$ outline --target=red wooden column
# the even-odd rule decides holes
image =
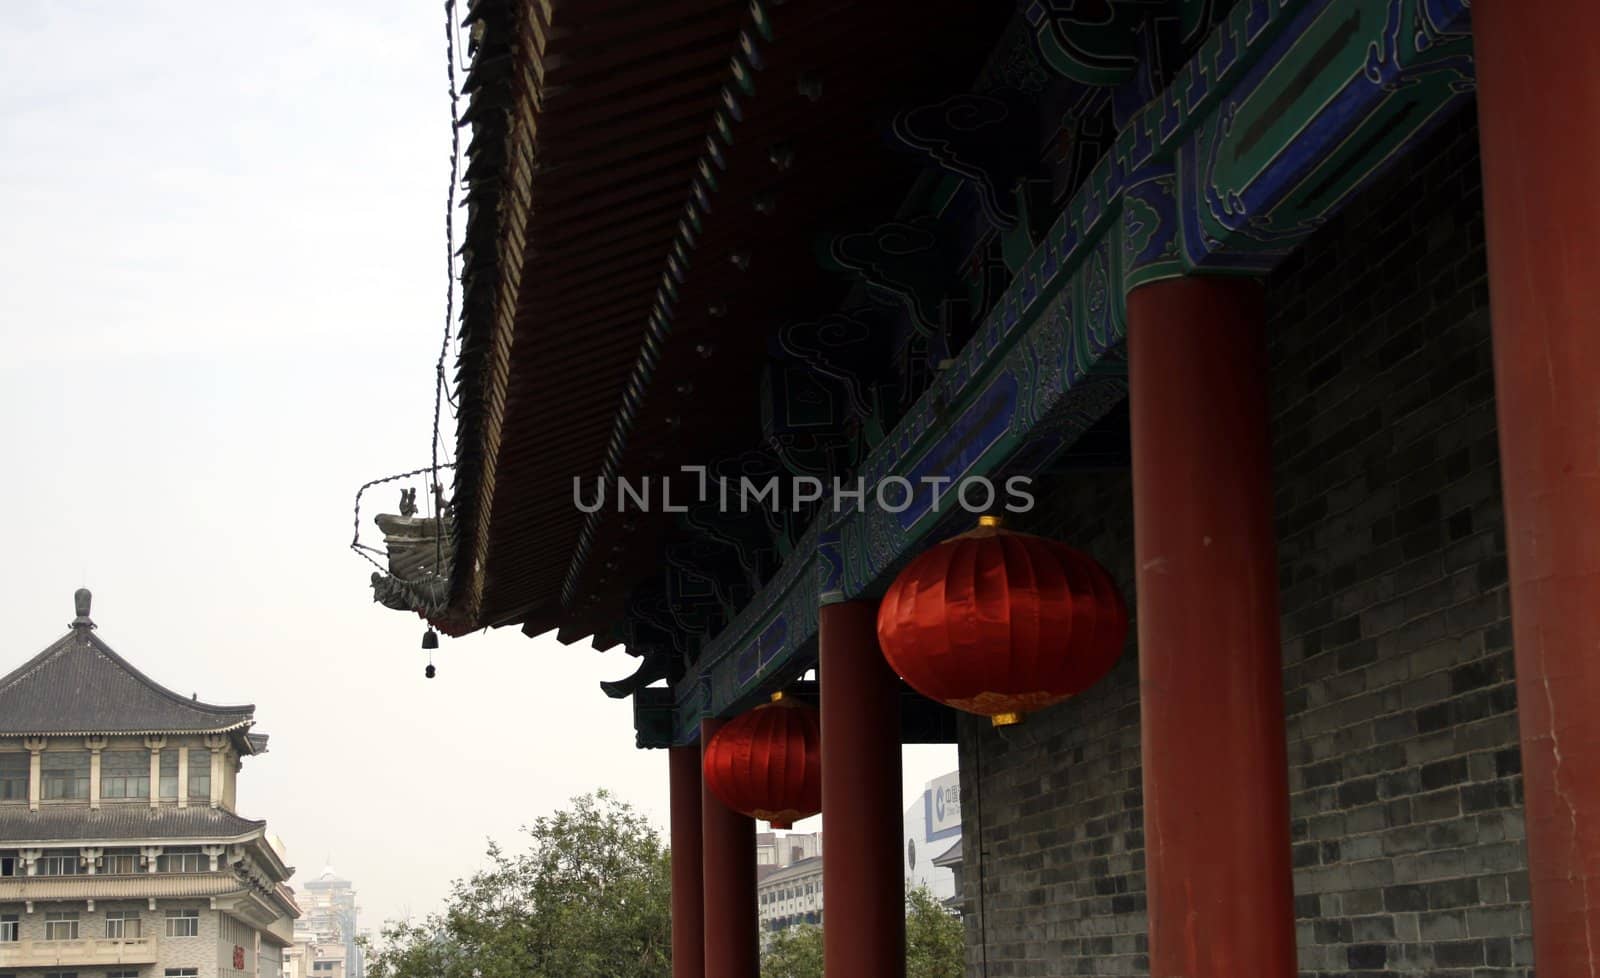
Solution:
[[[1297,974],[1289,829],[1289,806],[1261,287],[1254,281],[1190,278],[1153,283],[1128,295],[1130,385],[1150,973],[1161,978],[1293,978]]]
[[[1545,0],[1539,3],[1481,0],[1473,9],[1495,373],[1525,798],[1535,966],[1538,975],[1593,975],[1600,971],[1600,45],[1600,5],[1591,0]]]
[[[697,746],[669,748],[669,780],[671,831],[671,906],[673,978],[705,978],[703,910],[702,785],[702,750]]]
[[[704,786],[701,794],[704,912],[704,975],[708,978],[758,978],[759,958],[754,819],[730,810]],[[723,723],[719,720],[701,721],[701,748]]]
[[[846,602],[820,608],[819,643],[822,808],[825,837],[824,880],[824,971],[842,978],[905,978],[904,878],[900,868],[902,817],[902,786],[898,680],[883,657],[876,638],[876,603]]]

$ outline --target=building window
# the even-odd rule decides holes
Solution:
[[[115,971],[108,971],[105,978],[139,978],[139,972],[136,970],[119,970]]]
[[[127,852],[111,852],[103,856],[101,872],[106,875],[133,875],[139,872],[139,857],[137,853]]]
[[[0,914],[0,943],[18,942],[20,938],[20,930],[19,915],[13,914]]]
[[[87,800],[89,796],[90,766],[90,754],[85,751],[46,751],[41,755],[42,766],[43,798],[47,800]]]
[[[22,875],[22,862],[15,852],[7,852],[0,855],[0,877],[8,877]]]
[[[139,939],[142,935],[142,921],[138,911],[107,911],[106,916],[106,938],[128,940]]]
[[[76,972],[45,972],[45,978],[79,978]]]
[[[333,972],[336,968],[336,962],[332,961],[318,961],[314,963],[313,970],[317,972]]]
[[[194,908],[184,910],[167,910],[166,915],[166,937],[197,937],[199,933],[199,911]],[[186,972],[192,976],[195,972],[191,969]],[[175,973],[169,970],[168,975]]]
[[[149,800],[149,751],[134,751],[122,750],[102,753],[100,790],[102,799],[132,799]]]
[[[159,800],[166,801],[178,801],[179,760],[178,753],[175,749],[164,750],[160,755],[159,768]]]
[[[197,849],[173,848],[165,851],[157,858],[157,871],[165,873],[196,873],[209,871],[210,859]]]
[[[79,914],[75,912],[46,912],[45,939],[49,941],[72,940],[79,939]]]
[[[204,749],[190,749],[188,756],[188,801],[209,801],[211,794],[211,751]]]
[[[164,971],[165,978],[198,978],[198,969],[194,968],[169,968]]]
[[[36,876],[53,876],[78,875],[82,873],[79,855],[75,852],[54,851],[41,856],[36,863]]]
[[[28,801],[28,784],[30,765],[30,753],[0,753],[0,801]]]

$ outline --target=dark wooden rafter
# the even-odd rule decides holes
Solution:
[[[712,199],[712,210],[716,211],[720,203],[730,197],[736,200],[747,192],[754,195],[761,187],[732,186],[729,174],[750,173],[750,165],[736,166],[733,161],[734,154],[740,150],[749,150],[753,145],[758,152],[767,148],[762,144],[769,135],[762,132],[762,117],[752,115],[745,128],[739,128],[735,145],[728,148],[728,174],[719,179],[722,186],[717,186],[717,192]],[[707,226],[707,234],[698,244],[697,253],[715,255],[721,242],[715,238],[711,228]],[[804,256],[796,255],[792,258],[774,262],[774,255],[766,255],[765,260],[769,267],[782,267],[782,269],[792,269],[805,260]],[[806,208],[805,202],[796,202],[791,198],[781,203],[782,210],[805,214],[811,208]],[[790,53],[781,45],[774,45],[774,66],[764,70],[769,73],[775,67],[780,55]],[[682,341],[684,328],[693,328],[693,323],[680,321],[677,326],[677,340]],[[838,58],[838,44],[821,48],[834,58]],[[742,347],[737,351],[723,351],[722,359],[730,359],[735,354],[743,354],[747,351]],[[805,153],[805,164],[813,166],[819,161],[815,154]],[[765,172],[759,162],[754,167],[758,182],[762,181]],[[827,142],[827,146],[851,146],[849,142],[836,139]],[[732,251],[739,247],[738,242],[728,242],[728,250]],[[784,126],[776,126],[775,134],[784,134]],[[683,301],[682,306],[693,308],[693,304]],[[797,235],[794,240],[803,240],[803,235]],[[677,349],[683,349],[683,344],[679,343]],[[726,220],[717,225],[725,226]],[[641,410],[640,415],[645,415],[646,411]],[[709,218],[708,225],[715,221]],[[836,129],[838,120],[834,117]],[[712,214],[712,218],[717,218],[717,214]],[[764,83],[759,77],[758,83]]]
[[[697,244],[697,256],[690,272],[691,280],[679,288],[673,348],[665,352],[646,400],[662,397],[673,357],[693,356],[695,333],[717,334],[706,311],[719,300],[731,310],[740,308],[740,295],[767,295],[777,270],[804,267],[810,257],[797,250],[789,257],[781,252],[782,245],[746,245],[729,235],[723,226],[742,227],[753,210],[752,197],[778,183],[779,211],[763,230],[765,239],[805,241],[806,233],[797,226],[800,219],[813,215],[819,205],[825,207],[830,194],[827,180],[813,180],[804,200],[782,186],[786,177],[800,184],[807,173],[820,174],[846,163],[851,128],[860,133],[853,144],[862,147],[878,142],[877,125],[841,124],[841,114],[826,111],[857,91],[870,91],[864,74],[857,68],[851,76],[824,69],[825,87],[824,104],[815,105],[796,89],[786,93],[781,86],[769,96],[793,107],[774,110],[763,101],[760,107],[777,118],[753,114],[735,132],[735,144],[723,147],[727,169],[718,171],[718,185]],[[682,413],[664,414],[646,406],[638,412],[645,421],[630,433],[629,445],[633,458],[617,473],[625,477],[639,474],[653,454],[666,452],[678,457],[705,459],[710,452],[691,452],[682,444],[702,437],[714,416],[727,417],[721,400],[702,405],[696,396]],[[862,51],[842,51],[819,35],[812,41],[804,32],[818,23],[794,27],[802,43],[795,44],[791,76],[807,70],[800,65],[860,63]],[[701,274],[704,261],[698,255],[725,255],[744,247],[754,256],[755,277],[735,271],[726,258],[710,258],[723,281],[721,285],[708,283],[706,291],[728,290],[726,299],[707,298],[702,306],[694,297],[700,290],[693,278]],[[771,83],[785,68],[783,43],[774,43],[772,60],[756,75],[758,99],[771,89]],[[748,357],[753,348],[717,337],[717,362],[735,362]],[[772,144],[783,141],[797,149],[793,168],[786,173],[771,162]],[[789,112],[809,112],[818,135],[808,140]],[[615,612],[614,603],[595,608],[593,612],[569,608],[568,612],[599,620]],[[883,68],[894,70],[915,61],[909,49]],[[550,480],[549,492],[568,496],[567,478]],[[702,360],[689,366],[688,373],[702,373]],[[619,375],[609,386],[620,393],[623,383]],[[615,537],[617,520],[601,529]],[[747,210],[726,213],[742,199]],[[751,339],[760,343],[760,330],[752,332]],[[676,416],[677,426],[663,423]],[[751,428],[749,442],[759,440]],[[792,226],[798,233],[785,233]]]
[[[1001,227],[1023,225],[1017,262],[1031,250],[1048,211],[1030,199],[1037,194],[1023,181],[1034,147],[1038,122],[1016,107],[1027,102],[1017,91],[1001,87],[984,96],[1005,107],[998,125],[980,133],[980,138],[1000,148],[985,155],[975,142],[959,148],[941,161],[973,183],[990,222]],[[874,285],[898,296],[929,335],[922,355],[933,364],[950,353],[954,343],[950,319],[964,314],[950,312],[949,303],[936,297],[949,280],[952,257],[930,249],[930,253],[895,270],[886,269],[869,254],[860,255],[862,243],[870,245],[877,235],[856,235],[837,238],[833,252],[855,258],[853,269]],[[791,471],[823,476],[851,468],[869,443],[847,424],[778,433],[765,426],[761,437],[777,449]],[[691,436],[696,427],[694,405],[660,418],[643,411],[632,434],[642,446],[637,454],[648,460],[683,454],[686,425]],[[714,186],[713,207],[730,195],[724,168],[731,152],[718,153],[719,166],[709,168],[703,159],[700,167],[708,173],[707,186]],[[897,129],[903,138],[917,134],[916,121],[922,121],[922,135],[927,135],[927,120],[914,120],[902,113]],[[738,132],[746,147],[764,137],[751,118]],[[587,603],[597,606],[587,615],[604,615],[608,602],[592,590]],[[695,243],[699,252],[712,251],[715,227]],[[698,325],[679,316],[679,343]],[[835,61],[845,61],[857,54],[834,47],[826,52]],[[959,92],[938,105],[946,110],[961,104]],[[606,521],[590,519],[590,526],[603,533]],[[769,390],[776,375],[769,369],[763,387]],[[859,422],[861,412],[852,409],[850,422]],[[748,257],[749,252],[734,244],[729,247]],[[568,590],[575,579],[569,571]],[[569,605],[566,614],[578,611]],[[718,330],[702,327],[707,334]]]
[[[571,504],[572,477],[657,475],[762,445],[775,446],[793,467],[821,473],[854,467],[909,401],[863,410],[863,401],[910,398],[932,374],[883,377],[876,353],[847,364],[781,346],[775,355],[824,385],[838,405],[822,427],[765,430],[756,411],[773,337],[787,324],[835,315],[860,281],[815,267],[818,232],[847,230],[844,242],[872,241],[874,225],[917,220],[895,206],[925,160],[891,150],[885,139],[901,113],[901,138],[971,184],[989,222],[1000,227],[1030,220],[1028,198],[1015,192],[1036,122],[1020,113],[984,134],[1007,150],[986,156],[978,143],[938,150],[916,107],[957,105],[1011,12],[956,3],[836,2],[822,6],[705,3],[541,5],[475,0],[472,11],[479,48],[473,78],[466,311],[460,384],[463,395],[457,492],[459,548],[445,628],[520,623],[536,634],[559,624],[561,637],[613,644],[637,583],[657,573],[673,541],[707,542],[712,591],[762,575],[802,537],[806,514],[763,518],[768,541],[658,514],[582,514]],[[846,246],[844,264],[900,303],[924,329],[921,371],[954,352],[951,323],[977,320],[946,297],[958,256],[933,249],[922,265],[890,270]],[[718,615],[696,615],[695,631],[719,627],[743,598],[743,589],[717,595]]]

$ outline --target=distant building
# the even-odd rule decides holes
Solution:
[[[782,836],[772,831],[757,834],[758,922],[764,935],[801,923],[821,923],[822,833],[789,833]]]
[[[959,772],[951,772],[927,783],[921,798],[905,810],[902,852],[902,864],[907,890],[926,885],[940,901],[951,902],[959,892],[955,871],[960,861],[961,817]],[[953,848],[955,866],[949,862]]]
[[[764,935],[800,924],[822,924],[823,904],[823,859],[819,856],[799,860],[768,875],[758,883],[757,893],[759,925]]]
[[[0,974],[20,978],[282,978],[283,949],[291,944],[298,907],[285,883],[292,871],[261,821],[246,819],[235,811],[236,780],[243,758],[266,752],[267,736],[253,732],[253,706],[217,706],[175,693],[143,675],[95,635],[88,590],[79,590],[71,631],[0,681]]]
[[[780,835],[775,832],[757,833],[756,841],[758,874],[765,875],[777,869],[785,868],[799,861],[820,856],[822,851],[822,833],[791,833]]]
[[[907,891],[918,886],[926,886],[938,900],[953,908],[958,905],[961,840],[960,788],[958,771],[927,782],[922,797],[905,810],[901,858]],[[769,832],[757,834],[758,918],[763,936],[799,924],[821,924],[823,919],[822,869],[822,833],[781,835]]]
[[[960,915],[963,904],[963,880],[962,873],[963,851],[963,841],[958,837],[945,851],[931,859],[932,866],[946,869],[951,873],[953,884],[953,894],[940,898],[944,905],[953,912]]]
[[[305,883],[304,916],[295,922],[294,972],[291,978],[364,978],[365,967],[364,956],[358,940],[360,935],[355,892],[351,881],[340,877],[329,867],[317,878]]]

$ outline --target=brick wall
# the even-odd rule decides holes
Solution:
[[[1531,962],[1521,798],[1474,120],[1469,113],[1446,126],[1413,156],[1418,166],[1375,183],[1268,283],[1275,470],[1297,915],[1302,975],[1323,977],[1367,972],[1464,978],[1526,977]],[[960,737],[970,975],[1146,975],[1136,651],[1131,648],[1116,671],[1098,688],[1003,735],[966,720]],[[1078,474],[1039,483],[1040,508],[1022,528],[1058,536],[1096,555],[1120,582],[1133,610],[1131,488],[1127,473]]]
[[[241,978],[255,974],[257,965],[256,954],[257,936],[253,928],[233,917],[218,913],[218,927],[217,958],[216,965],[218,978]],[[234,948],[243,949],[244,969],[234,969]]]
[[[1111,675],[1089,694],[999,732],[982,719],[961,718],[960,754],[965,920],[968,931],[969,975],[1141,975],[1147,973],[1137,664],[1131,628],[1127,652]],[[1134,612],[1131,479],[1124,472],[1044,479],[1035,484],[1041,507],[1028,517],[1008,520],[1012,528],[1059,537],[1096,556],[1109,570]]]
[[[198,978],[217,978],[218,948],[221,939],[220,928],[223,915],[210,909],[207,901],[160,900],[155,914],[147,914],[147,920],[154,920],[155,933],[160,937],[158,966],[149,972],[153,977],[161,974],[165,969],[192,968],[197,970]],[[169,909],[193,909],[199,912],[198,936],[186,938],[165,937],[166,913]]]

